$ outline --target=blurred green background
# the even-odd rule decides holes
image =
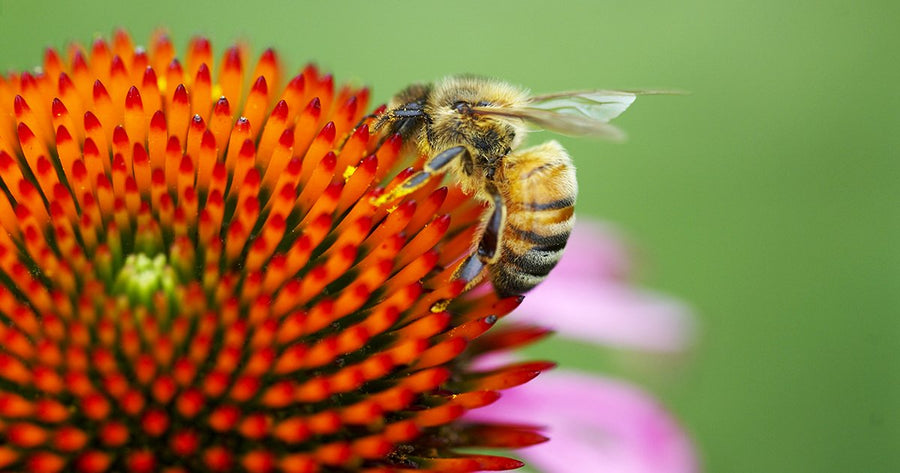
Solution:
[[[295,68],[312,59],[341,79],[370,84],[378,104],[407,83],[464,71],[496,76],[543,91],[599,87],[668,87],[692,91],[692,96],[643,98],[617,122],[631,134],[625,146],[563,138],[579,168],[581,213],[611,221],[623,228],[640,254],[640,282],[689,301],[701,318],[703,336],[688,368],[673,382],[652,384],[697,441],[707,472],[883,472],[900,470],[900,269],[898,195],[900,144],[900,2],[805,1],[567,2],[514,1],[494,2],[218,2],[30,2],[0,1],[0,70],[37,66],[46,46],[111,34],[113,26],[125,26],[140,44],[156,26],[167,26],[179,48],[195,33],[209,34],[219,52],[234,39],[246,39],[258,50],[275,45],[288,65]],[[583,358],[565,343],[548,343],[539,348],[567,364],[585,366]]]

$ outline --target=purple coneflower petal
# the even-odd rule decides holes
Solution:
[[[529,418],[531,423],[547,426],[544,432],[551,438],[549,442],[533,446],[521,451],[527,462],[543,473],[599,472],[608,473],[690,473],[700,471],[691,442],[676,422],[656,400],[635,386],[611,379],[566,372],[552,372],[541,375],[541,382],[508,391],[492,406],[472,412],[466,419],[472,421],[499,421]]]
[[[653,292],[639,289],[628,283],[623,276],[628,273],[629,261],[625,246],[612,230],[597,223],[580,221],[576,226],[562,260],[548,279],[526,297],[517,314],[517,321],[549,325],[565,337],[615,347],[668,352],[683,350],[691,343],[694,333],[694,321],[688,308],[678,301]]]

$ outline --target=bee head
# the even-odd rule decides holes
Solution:
[[[490,161],[503,157],[520,143],[525,133],[524,125],[520,121],[490,114],[478,113],[477,109],[496,107],[517,107],[527,99],[526,93],[506,83],[488,79],[464,76],[448,78],[436,84],[428,113],[431,120],[429,136],[432,147],[438,150],[460,145],[467,146],[475,158]]]

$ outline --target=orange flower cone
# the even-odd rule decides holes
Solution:
[[[48,49],[42,69],[0,77],[0,362],[0,470],[44,472],[163,471],[329,472],[464,471],[513,469],[522,463],[505,457],[457,452],[460,447],[520,447],[545,440],[531,426],[467,425],[457,420],[464,412],[494,402],[500,390],[527,382],[551,363],[523,363],[488,372],[471,371],[470,361],[479,355],[525,344],[547,333],[536,327],[486,331],[521,302],[518,298],[498,299],[494,293],[460,294],[465,284],[451,280],[452,270],[469,249],[482,209],[457,189],[434,182],[389,208],[375,206],[372,199],[413,171],[397,169],[404,160],[398,136],[382,141],[367,129],[368,90],[336,85],[312,65],[284,83],[278,55],[269,49],[253,64],[242,47],[229,48],[217,62],[207,39],[194,39],[180,60],[167,36],[157,35],[146,50],[135,47],[127,34],[117,31],[111,43],[99,39],[87,50],[74,44],[64,55]],[[437,301],[453,300],[444,312],[431,311]]]

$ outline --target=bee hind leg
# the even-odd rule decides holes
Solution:
[[[501,240],[506,219],[507,209],[501,195],[495,187],[489,186],[487,190],[491,197],[492,209],[479,238],[477,247],[468,255],[464,259],[455,270],[451,279],[463,281],[467,284],[462,292],[467,292],[481,282],[487,274],[489,265],[493,264],[499,259],[502,249]],[[431,311],[438,312],[444,310],[450,302],[449,300],[442,300],[432,306]]]
[[[479,258],[487,264],[492,264],[499,258],[501,250],[501,240],[506,220],[507,209],[501,194],[493,185],[488,185],[487,190],[491,197],[492,210],[481,235],[476,252]]]
[[[443,173],[448,165],[468,152],[464,146],[457,146],[443,151],[428,160],[424,165],[422,170],[413,174],[396,186],[390,191],[374,199],[373,203],[378,206],[401,198],[417,190],[423,186],[435,175]]]

